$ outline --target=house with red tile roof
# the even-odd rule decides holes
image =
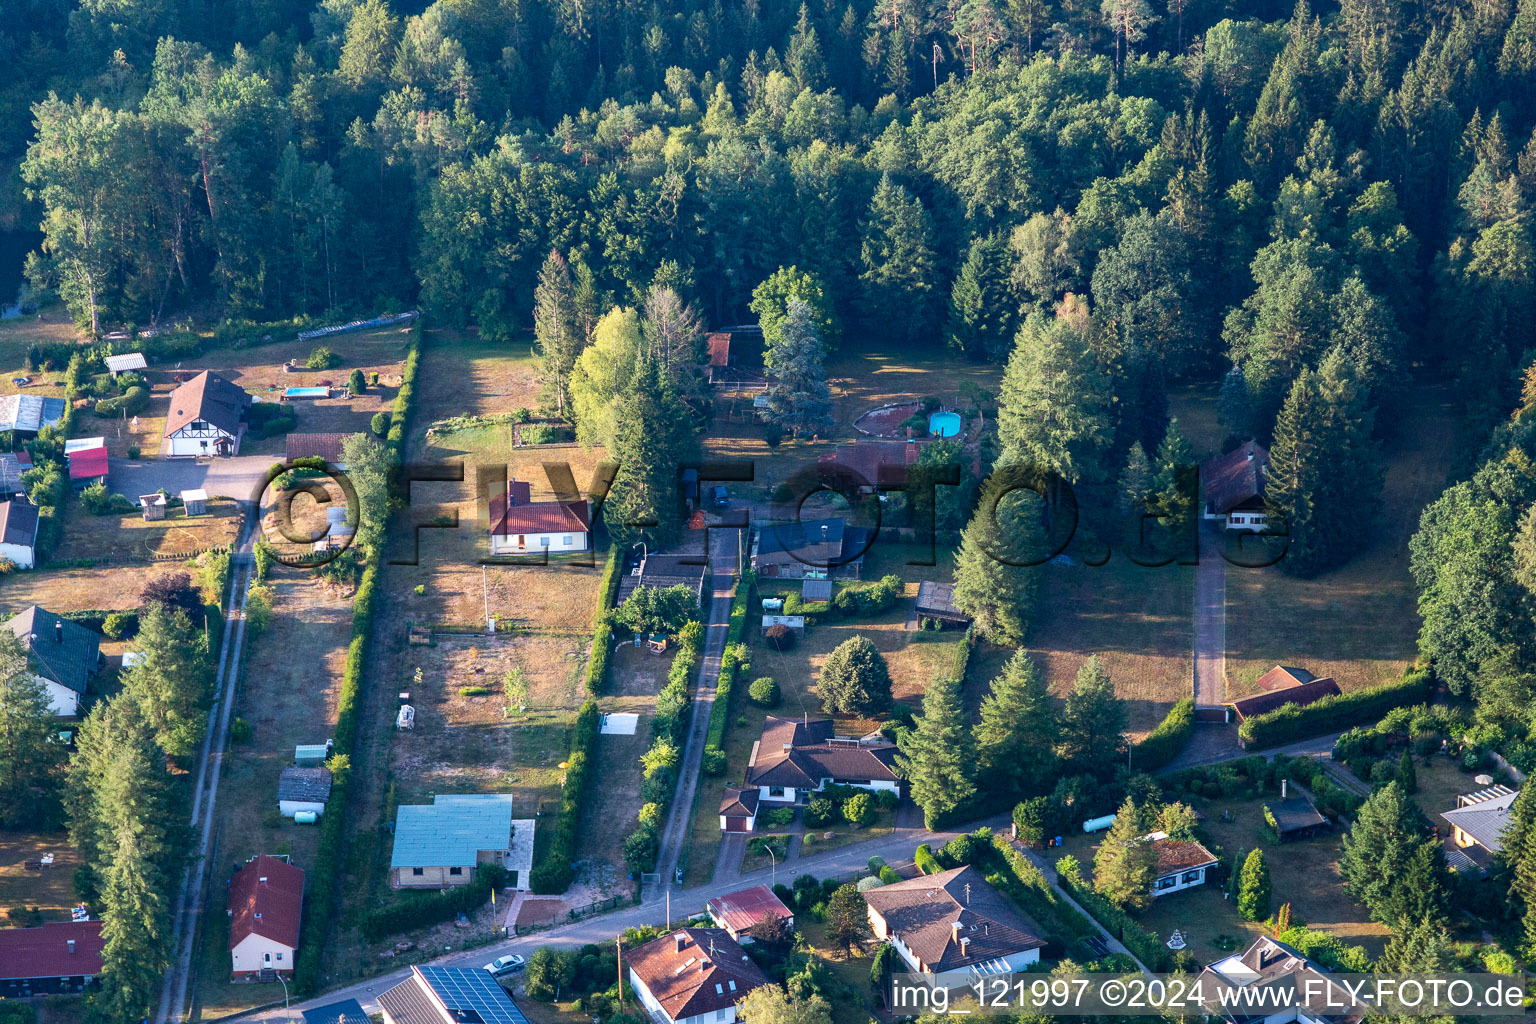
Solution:
[[[1277,665],[1260,677],[1257,684],[1263,692],[1230,703],[1237,721],[1278,709],[1287,704],[1307,705],[1325,697],[1340,694],[1340,688],[1332,677],[1316,677],[1305,669]]]
[[[737,1020],[737,1003],[753,989],[771,982],[723,928],[682,928],[624,954],[630,983],[639,1000],[657,1024],[730,1024]]]
[[[510,478],[505,490],[494,493],[490,499],[490,547],[492,555],[581,552],[589,550],[591,526],[589,505],[585,500],[565,501],[532,501],[530,484]]]
[[[305,873],[283,858],[261,855],[252,858],[230,880],[227,908],[230,919],[230,948],[233,981],[274,980],[277,974],[292,975],[299,940]]]
[[[706,906],[710,919],[742,945],[752,943],[751,930],[765,920],[782,920],[786,929],[793,929],[794,920],[792,911],[779,899],[767,885],[761,884],[747,889],[710,899]]]
[[[101,935],[102,922],[97,921],[47,923],[37,927],[0,929],[0,998],[18,998],[41,994],[81,992],[101,971],[104,940]]]

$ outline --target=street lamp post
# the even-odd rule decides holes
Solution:
[[[285,1017],[288,1021],[288,1024],[292,1024],[292,1019],[289,1013],[289,993],[286,985],[286,981],[281,977],[281,972],[277,972],[276,976],[283,988],[284,994],[284,1011]]]

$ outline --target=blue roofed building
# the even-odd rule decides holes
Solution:
[[[512,873],[511,886],[521,889],[528,888],[533,859],[534,819],[513,819],[513,796],[506,794],[438,794],[432,804],[399,806],[397,814],[391,863],[391,884],[397,888],[445,888],[469,883],[480,864],[498,864]]]
[[[305,1024],[373,1024],[357,1000],[349,999],[332,1003],[313,1009],[303,1011],[302,1016]]]

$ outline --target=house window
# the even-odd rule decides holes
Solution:
[[[276,958],[279,962],[283,960],[283,953],[279,952],[276,954]]]
[[[192,426],[193,430],[198,431],[206,430],[207,426],[205,421],[199,419],[193,421]]]
[[[541,536],[539,539],[540,546],[546,546],[546,547],[550,545],[550,538],[547,536]]]
[[[785,796],[785,788],[781,786],[774,786],[769,788],[769,796],[774,797],[781,798]]]
[[[463,868],[458,866],[449,867],[449,874],[452,876],[462,876],[463,872]]]
[[[1184,873],[1181,880],[1185,883],[1192,883],[1200,881],[1202,877],[1202,870],[1192,870]]]
[[[565,535],[562,539],[562,545],[568,547],[572,545],[573,541],[573,537],[570,535]]]
[[[412,875],[417,877],[424,876],[424,869],[420,867],[412,868]]]
[[[1157,889],[1162,890],[1172,888],[1178,883],[1177,876],[1170,875],[1157,879],[1156,884]]]

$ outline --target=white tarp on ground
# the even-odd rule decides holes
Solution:
[[[634,735],[637,729],[638,713],[610,713],[602,716],[600,727],[600,734],[609,735]]]

